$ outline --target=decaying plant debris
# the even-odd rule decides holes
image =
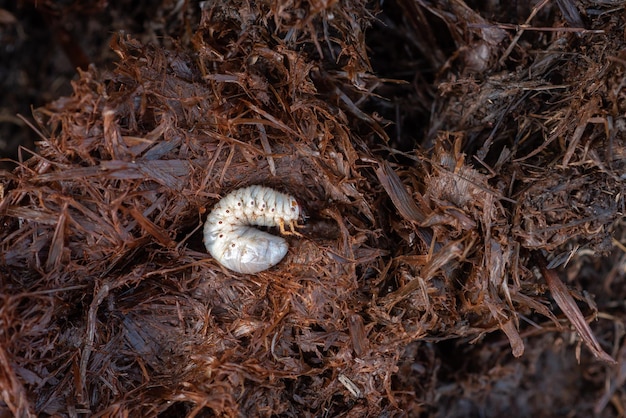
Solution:
[[[246,2],[225,0],[161,8],[150,16],[149,36],[115,33],[109,47],[119,57],[114,67],[89,66],[72,83],[73,93],[34,110],[37,148],[2,174],[0,285],[0,410],[4,415],[29,416],[496,416],[518,410],[521,416],[620,416],[624,410],[624,234],[625,104],[625,3],[569,0],[509,3],[403,0],[375,5],[356,0],[325,2]],[[200,230],[209,208],[232,189],[258,183],[294,195],[305,210],[303,237],[289,236],[290,252],[276,268],[250,276],[228,272],[205,252]],[[154,36],[155,27],[171,29],[167,40]]]

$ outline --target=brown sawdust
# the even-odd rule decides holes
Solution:
[[[264,2],[219,1],[155,7],[120,2],[109,10],[109,18],[126,15],[128,31],[112,33],[108,47],[118,58],[88,66],[90,50],[65,36],[61,46],[79,70],[68,94],[33,110],[32,129],[40,137],[33,151],[23,149],[1,176],[0,221],[0,416],[502,416],[623,416],[625,404],[624,285],[624,172],[626,164],[624,4],[573,1],[499,3],[405,0],[373,5],[359,0]],[[304,211],[303,237],[289,236],[290,252],[279,265],[253,276],[226,271],[203,249],[201,228],[208,210],[230,190],[259,183],[296,196]],[[19,7],[36,9],[59,37],[68,29],[53,16],[95,16],[105,10],[99,1],[80,6],[24,3]],[[0,8],[2,34],[15,34],[25,11]]]

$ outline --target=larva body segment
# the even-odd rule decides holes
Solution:
[[[295,198],[267,187],[255,185],[233,191],[222,199],[213,209],[206,221],[204,227],[204,244],[211,255],[221,264],[227,268],[240,273],[253,274],[269,268],[280,262],[287,252],[288,248],[287,242],[282,238],[251,227],[254,226],[279,227],[283,234],[285,225],[289,226],[292,233],[300,214],[300,208]]]

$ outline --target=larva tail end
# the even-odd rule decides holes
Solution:
[[[254,274],[267,269],[277,264],[284,258],[288,250],[288,244],[284,239],[250,227],[242,227],[234,229],[225,239],[219,239],[211,246],[208,249],[211,254],[220,264],[229,269],[239,273],[250,274]]]

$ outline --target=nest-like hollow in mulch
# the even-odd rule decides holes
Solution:
[[[519,10],[471,7],[463,2],[399,0],[376,9],[358,0],[331,2],[243,2],[224,1],[185,5],[201,16],[186,38],[162,47],[119,33],[110,45],[120,59],[113,71],[90,67],[73,82],[74,93],[33,112],[42,139],[30,157],[2,175],[0,280],[0,409],[18,416],[398,416],[403,415],[496,416],[519,402],[521,416],[576,410],[608,416],[618,415],[626,397],[620,387],[626,377],[609,365],[625,358],[623,335],[613,324],[623,322],[624,281],[621,245],[625,160],[624,5],[610,7],[569,0],[531,5],[517,1]],[[289,253],[277,266],[253,276],[230,272],[208,255],[202,241],[202,225],[210,209],[228,192],[257,183],[294,196],[303,208],[301,236],[288,235]],[[554,368],[569,379],[573,362],[562,358],[574,351],[590,371],[567,391],[547,379],[530,391],[536,371]],[[571,341],[561,340],[555,330],[573,330]]]

